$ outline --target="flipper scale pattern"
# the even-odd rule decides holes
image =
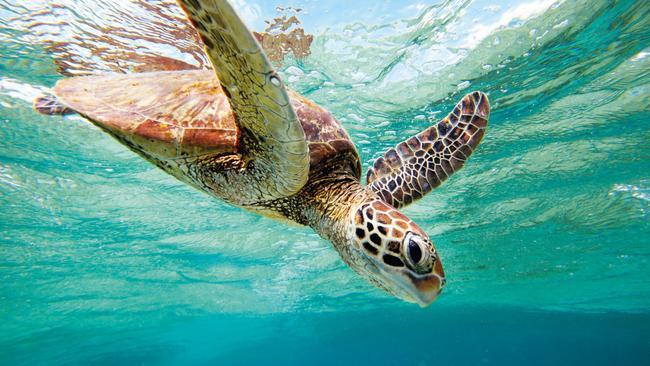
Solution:
[[[435,125],[404,141],[386,152],[383,157],[378,158],[367,174],[368,187],[388,203],[397,208],[405,206],[420,198],[444,182],[448,177],[461,168],[481,141],[487,127],[490,111],[488,97],[483,92],[475,92],[465,96],[449,115]]]

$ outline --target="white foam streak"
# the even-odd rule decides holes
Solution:
[[[551,6],[561,4],[564,0],[541,0],[537,1],[521,4],[514,8],[505,11],[497,21],[489,24],[476,24],[469,33],[465,42],[468,48],[473,49],[478,45],[487,37],[499,29],[509,27],[507,28],[517,27],[515,26],[540,15],[547,11]]]
[[[48,88],[41,86],[35,86],[15,80],[10,78],[4,77],[0,77],[0,93],[8,96],[12,98],[21,100],[31,104],[35,98],[43,94],[49,90]]]

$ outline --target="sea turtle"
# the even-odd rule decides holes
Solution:
[[[422,229],[398,210],[423,196],[460,169],[482,139],[488,122],[489,105],[487,96],[479,91],[466,95],[446,118],[416,135],[405,140],[376,160],[367,173],[367,185],[361,184],[361,166],[358,152],[344,129],[331,114],[311,101],[286,88],[253,36],[226,0],[178,0],[181,6],[200,35],[214,70],[172,71],[75,77],[60,80],[53,89],[53,94],[35,100],[35,109],[46,114],[78,113],[157,166],[184,182],[232,204],[269,217],[288,220],[311,227],[321,236],[331,242],[347,264],[375,285],[402,299],[426,306],[441,292],[445,279],[440,257],[432,242]]]

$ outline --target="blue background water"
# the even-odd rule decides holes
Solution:
[[[242,364],[251,363],[288,364],[633,364],[650,364],[650,132],[650,5],[647,1],[449,1],[317,2],[235,1],[250,28],[262,30],[279,5],[301,6],[302,26],[315,37],[311,56],[303,60],[287,59],[280,70],[289,85],[333,112],[351,134],[366,167],[381,152],[430,125],[470,89],[487,91],[494,106],[489,132],[465,169],[405,212],[430,234],[442,255],[450,285],[429,309],[400,302],[363,281],[343,264],[328,243],[306,228],[288,227],[226,205],[175,181],[78,117],[46,118],[31,111],[31,100],[59,78],[45,42],[80,40],[120,27],[139,35],[160,34],[160,27],[147,27],[145,2],[63,1],[49,13],[46,1],[24,2],[1,0],[0,5],[0,275],[0,364]],[[104,71],[108,63],[77,44],[78,64]],[[182,57],[179,50],[139,41],[139,51]]]

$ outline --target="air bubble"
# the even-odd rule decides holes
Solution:
[[[464,81],[456,85],[458,90],[462,90],[468,88],[471,84],[471,82],[469,81]]]

